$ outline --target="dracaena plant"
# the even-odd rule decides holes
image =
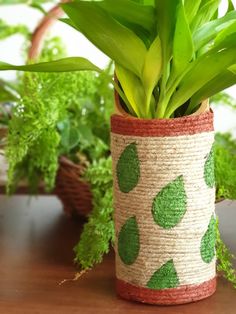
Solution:
[[[113,82],[127,110],[131,115],[141,118],[170,118],[190,114],[197,110],[203,100],[236,83],[236,12],[232,1],[228,0],[228,10],[223,17],[218,18],[218,10],[221,0],[126,0],[83,1],[77,0],[73,2],[61,4],[68,17],[64,22],[81,32],[96,46],[115,62],[116,74],[119,83]],[[101,70],[86,59],[80,58],[70,58],[51,63],[23,66],[14,66],[0,62],[0,70],[17,69],[35,71],[44,71]]]

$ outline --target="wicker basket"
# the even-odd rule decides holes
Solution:
[[[64,210],[68,215],[77,216],[87,216],[92,208],[92,197],[89,184],[85,181],[81,179],[81,175],[82,175],[85,169],[81,166],[76,164],[64,157],[60,157],[60,166],[57,174],[56,183],[55,193],[62,202],[64,206]]]

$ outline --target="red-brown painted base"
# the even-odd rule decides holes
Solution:
[[[216,277],[211,280],[198,285],[192,285],[184,286],[177,288],[161,290],[156,290],[140,287],[135,286],[118,279],[116,281],[116,286],[117,294],[122,298],[127,300],[140,302],[149,304],[160,305],[173,305],[189,303],[198,301],[204,299],[213,295],[216,290]]]

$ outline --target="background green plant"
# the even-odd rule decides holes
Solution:
[[[93,211],[89,216],[89,220],[85,225],[78,244],[75,248],[75,262],[80,265],[84,269],[88,269],[93,267],[96,263],[100,263],[103,259],[103,255],[109,252],[110,246],[114,244],[115,230],[114,232],[113,209],[113,191],[112,164],[111,157],[105,159],[103,158],[98,161],[93,162],[86,172],[85,178],[91,185],[91,189],[93,197]]]
[[[224,134],[217,133],[215,143],[215,171],[217,187],[216,194],[217,199],[225,199],[236,200],[236,139],[234,139],[230,133]]]
[[[111,70],[109,65],[106,74],[97,75],[91,72],[70,73],[58,75],[51,73],[40,73],[36,74],[28,73],[20,77],[19,88],[20,101],[15,102],[11,120],[9,126],[8,144],[6,152],[9,164],[8,179],[8,191],[12,193],[21,179],[27,179],[32,192],[36,192],[40,181],[44,181],[46,187],[49,191],[54,187],[59,157],[63,155],[78,163],[82,155],[86,156],[86,161],[91,162],[107,155],[109,151],[109,119],[113,106],[113,93],[109,85],[108,77]],[[40,58],[42,61],[51,60],[56,57],[65,55],[64,47],[58,37],[46,42],[44,49]]]

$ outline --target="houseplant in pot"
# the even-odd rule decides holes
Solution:
[[[236,14],[230,1],[229,12],[221,18],[217,18],[217,11],[220,1],[143,1],[137,2],[121,0],[115,2],[108,0],[100,2],[80,1],[62,5],[69,18],[66,22],[83,33],[115,62],[117,81],[112,81],[119,95],[116,103],[119,114],[112,116],[112,147],[115,207],[117,290],[119,295],[127,299],[156,304],[177,304],[200,300],[213,294],[216,288],[215,269],[215,215],[214,211],[215,193],[213,147],[214,136],[213,127],[213,114],[204,100],[225,88],[235,84],[236,44],[235,20]],[[72,58],[49,63],[18,67],[2,63],[0,68],[4,70],[11,69],[38,71],[100,70],[87,60],[80,58]]]

